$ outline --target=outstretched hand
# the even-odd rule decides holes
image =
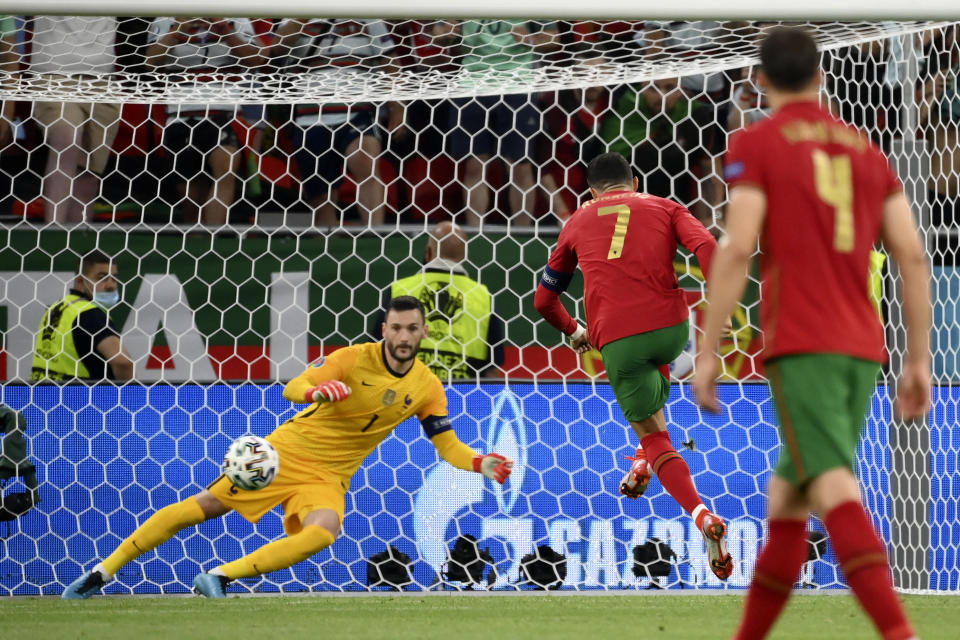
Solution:
[[[480,473],[486,477],[503,485],[511,474],[514,462],[497,453],[493,453],[485,455],[478,455],[473,460],[473,467],[474,471]]]

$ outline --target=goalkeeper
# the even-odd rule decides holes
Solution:
[[[311,405],[277,428],[268,438],[281,458],[275,482],[258,491],[242,491],[222,475],[201,493],[157,511],[110,555],[74,581],[62,594],[65,599],[85,599],[98,592],[125,564],[173,537],[179,530],[235,510],[252,523],[279,504],[283,506],[286,537],[276,540],[241,558],[195,576],[194,588],[205,597],[224,598],[226,587],[231,581],[283,569],[306,559],[331,545],[341,529],[350,480],[362,462],[400,423],[415,414],[442,457],[457,468],[474,471],[503,484],[512,472],[513,462],[497,454],[479,455],[456,438],[447,413],[447,401],[441,381],[416,357],[425,328],[423,305],[411,296],[400,296],[389,301],[383,327],[384,341],[347,347],[314,361],[305,372],[285,385],[284,397],[295,402]]]

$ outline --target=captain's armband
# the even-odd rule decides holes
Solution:
[[[563,293],[568,287],[575,273],[565,273],[556,271],[547,266],[545,268],[541,278],[540,284],[550,290],[559,293]]]
[[[452,422],[449,416],[441,416],[431,415],[421,421],[422,427],[428,438],[432,438],[441,433],[452,430]]]

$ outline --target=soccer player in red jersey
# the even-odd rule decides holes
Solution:
[[[673,264],[678,242],[695,254],[704,273],[708,273],[716,245],[714,238],[686,208],[670,200],[637,192],[638,182],[626,160],[618,153],[604,153],[594,158],[587,168],[587,180],[593,199],[578,209],[563,228],[536,292],[535,307],[554,326],[572,338],[572,346],[581,353],[594,346],[602,351],[605,368],[618,403],[642,443],[620,487],[620,493],[635,499],[644,493],[653,471],[667,491],[690,514],[705,537],[712,571],[721,580],[728,578],[734,566],[726,544],[726,524],[707,509],[696,490],[688,466],[670,441],[663,411],[670,389],[668,365],[685,349],[689,335],[689,311],[683,290],[679,288]],[[559,298],[569,285],[578,263],[583,271],[589,332],[569,315]]]
[[[903,281],[908,350],[898,387],[897,410],[907,420],[924,416],[930,405],[930,360],[928,338],[930,327],[929,269],[908,202],[886,158],[862,133],[833,117],[819,104],[819,55],[814,41],[803,29],[782,27],[771,30],[760,47],[761,80],[775,114],[770,119],[753,125],[733,138],[725,165],[730,190],[726,234],[713,265],[703,348],[696,361],[695,392],[703,407],[716,411],[717,345],[723,322],[745,290],[747,267],[759,240],[765,365],[779,417],[782,449],[768,488],[769,535],[756,564],[737,640],[765,638],[782,610],[807,558],[806,527],[811,510],[821,515],[850,588],[885,640],[913,639],[914,633],[891,586],[885,548],[862,505],[859,486],[853,471],[862,426],[885,354],[883,329],[867,289],[870,251],[880,239],[898,264]]]

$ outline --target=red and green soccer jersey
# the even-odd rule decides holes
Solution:
[[[551,324],[566,334],[572,334],[577,326],[558,298],[568,286],[579,263],[584,276],[586,313],[592,345],[598,349],[618,339],[675,325],[688,319],[689,311],[684,292],[680,289],[673,265],[678,243],[695,254],[706,275],[716,248],[715,239],[686,208],[670,200],[647,194],[628,191],[613,191],[588,202],[575,212],[563,229],[543,275],[536,294],[535,306]]]
[[[886,361],[883,329],[869,295],[868,275],[871,252],[880,235],[885,200],[903,189],[883,153],[856,129],[833,117],[813,101],[788,104],[766,119],[733,136],[725,163],[725,176],[729,186],[754,185],[766,194],[766,216],[761,236],[761,327],[764,332],[764,359],[799,353],[839,353],[879,362]]]

